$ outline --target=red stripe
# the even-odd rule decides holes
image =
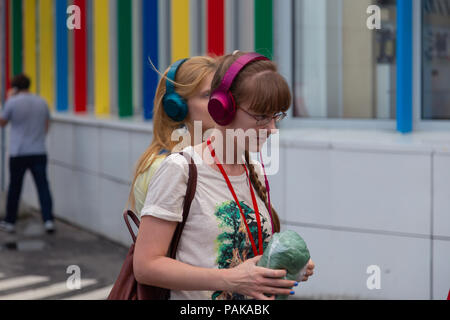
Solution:
[[[75,0],[73,4],[80,8],[81,18],[81,28],[72,30],[74,31],[74,108],[76,113],[82,113],[87,111],[87,43],[86,20],[86,0]]]
[[[6,31],[5,38],[5,75],[6,81],[5,79],[6,85],[6,89],[5,94],[10,88],[10,67],[9,46],[9,29],[10,31],[9,24],[9,0],[5,0],[5,14],[6,24],[5,33]]]
[[[207,30],[207,48],[208,54],[217,55],[219,56],[224,54],[224,0],[208,0],[207,7],[207,17],[208,15],[207,22],[208,25]]]

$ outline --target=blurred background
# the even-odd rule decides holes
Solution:
[[[55,216],[61,220],[125,246],[131,241],[121,215],[128,197],[134,163],[152,140],[152,102],[159,76],[152,68],[149,60],[162,72],[173,62],[181,58],[203,54],[222,55],[237,50],[256,51],[273,59],[292,88],[293,100],[288,117],[280,125],[279,171],[269,177],[274,205],[281,216],[283,228],[298,231],[307,242],[316,266],[315,275],[297,289],[296,298],[367,299],[445,299],[450,289],[450,0],[63,0],[0,0],[0,92],[3,105],[12,76],[23,72],[32,78],[31,91],[44,97],[51,108],[52,122],[48,138],[49,174]],[[5,209],[5,195],[8,184],[8,129],[1,129],[1,214]],[[39,204],[33,181],[28,172],[22,192],[22,206],[36,209]],[[372,5],[378,5],[381,28],[372,29],[367,26],[376,12],[367,9]]]

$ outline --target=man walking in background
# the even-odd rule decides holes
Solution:
[[[21,74],[14,77],[11,83],[12,87],[12,92],[8,92],[9,97],[5,104],[4,109],[0,116],[0,126],[5,127],[10,121],[11,125],[9,149],[9,167],[10,177],[6,208],[6,216],[3,221],[0,221],[0,229],[11,233],[15,232],[15,225],[24,176],[27,169],[31,170],[38,192],[44,226],[47,232],[51,233],[55,231],[54,220],[52,213],[52,200],[46,173],[47,161],[47,156],[45,142],[46,137],[49,127],[50,115],[47,103],[40,97],[29,92],[30,80],[26,75]]]

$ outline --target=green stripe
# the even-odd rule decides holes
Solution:
[[[22,0],[11,0],[12,10],[12,50],[13,48],[12,55],[12,62],[13,60],[12,69],[12,76],[22,73],[23,69],[22,63],[23,51],[23,44],[22,46],[23,41],[22,36],[23,38],[22,23]]]
[[[254,0],[255,22],[255,51],[272,59],[273,55],[273,8],[273,0]]]
[[[118,66],[118,98],[119,116],[124,117],[133,116],[133,85],[132,72],[133,68],[132,57],[132,1],[126,0],[117,0],[117,37],[118,59],[117,58]]]

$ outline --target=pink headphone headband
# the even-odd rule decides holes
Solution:
[[[269,60],[269,59],[257,53],[250,53],[243,55],[236,60],[229,68],[226,73],[218,90],[225,91],[229,90],[234,80],[239,73],[245,66],[251,62],[259,60]]]

